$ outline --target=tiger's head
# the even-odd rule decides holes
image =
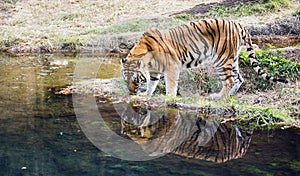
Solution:
[[[137,93],[137,92],[140,87],[142,82],[146,82],[146,78],[145,77],[142,73],[142,61],[145,63],[149,62],[153,57],[152,53],[153,49],[151,42],[152,42],[148,36],[144,34],[139,40],[137,44],[132,48],[126,57],[121,59],[122,69],[122,73],[123,77],[127,84],[128,88],[128,90],[132,93]]]
[[[136,61],[126,62],[126,58],[122,58],[121,61],[122,66],[122,70],[121,70],[123,78],[127,84],[128,90],[132,93],[137,93],[140,87],[142,82],[146,82],[146,80],[144,76],[140,70],[141,63],[140,61]]]

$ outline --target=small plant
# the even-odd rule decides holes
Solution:
[[[299,17],[300,17],[300,6],[296,11],[292,12],[292,16]]]
[[[286,59],[284,57],[282,53],[282,50],[279,49],[275,49],[274,47],[270,45],[268,49],[264,50],[259,49],[255,50],[256,59],[257,59],[259,66],[265,68],[265,72],[272,76],[283,76],[283,77],[291,79],[292,81],[299,77],[300,75],[300,63],[293,62]],[[240,54],[240,64],[243,68],[244,67],[250,66],[250,62],[248,58],[248,55],[246,51],[242,51]]]
[[[175,20],[184,21],[190,21],[191,20],[191,16],[188,14],[185,13],[181,14],[173,16],[173,17]]]
[[[26,21],[19,19],[17,20],[13,20],[12,23],[13,26],[20,26],[26,23],[24,22]]]
[[[260,127],[264,129],[265,128],[270,129],[275,124],[278,122],[280,122],[280,119],[274,115],[276,114],[274,113],[272,108],[267,108],[265,109],[260,111],[259,114],[255,119],[254,126],[256,127]]]

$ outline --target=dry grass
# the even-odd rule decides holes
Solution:
[[[107,26],[112,33],[123,33],[131,30],[126,27],[128,23],[134,27],[138,23],[137,29],[142,25],[148,24],[139,30],[146,28],[156,26],[156,27],[167,28],[179,24],[172,21],[170,15],[175,13],[192,7],[203,2],[208,3],[215,0],[180,0],[176,1],[168,0],[163,1],[157,0],[148,0],[140,1],[130,0],[126,1],[120,0],[114,0],[108,1],[100,0],[58,0],[54,1],[48,0],[6,0],[1,2],[2,9],[0,12],[1,21],[0,22],[0,45],[14,46],[23,45],[18,41],[24,41],[28,44],[27,40],[31,41],[36,40],[39,44],[41,39],[48,39],[47,43],[51,43],[52,48],[48,48],[49,51],[54,50],[58,47],[60,47],[66,43],[75,43],[75,45],[90,44],[96,38],[101,37],[103,28]],[[292,9],[287,9],[286,11],[280,12],[267,17],[258,17],[243,18],[236,20],[244,23],[250,22],[252,23],[270,20],[276,18],[289,14]],[[16,49],[22,52],[24,48]],[[35,47],[30,50],[37,50]]]
[[[167,16],[168,14],[181,9],[188,8],[200,2],[195,0],[166,1],[152,0],[137,1],[131,0],[126,1],[118,0],[106,1],[90,0],[86,1],[82,0],[58,0],[54,1],[50,0],[43,0],[39,1],[35,0],[23,0],[16,3],[15,8],[9,10],[11,14],[11,17],[3,19],[0,34],[2,39],[0,40],[12,38],[22,38],[30,36],[39,37],[51,37],[58,36],[61,38],[70,36],[79,35],[82,30],[84,30],[95,27],[116,24],[126,20],[141,18],[159,17],[163,15]]]

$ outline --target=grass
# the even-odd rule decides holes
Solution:
[[[88,29],[80,33],[81,35],[96,34],[116,34],[130,32],[139,32],[144,31],[150,28],[150,24],[151,24],[149,20],[145,20],[139,19],[140,20],[135,20],[118,24],[116,24],[105,26]]]
[[[2,2],[0,4],[0,10],[7,10],[13,7],[13,5],[17,3],[17,2],[21,0],[2,0]]]
[[[55,46],[59,46],[63,51],[71,51],[75,52],[79,50],[81,45],[82,46],[87,45],[87,41],[81,36],[75,35],[71,36],[73,35],[68,36],[62,35],[52,35],[51,38],[51,44],[52,42]]]
[[[192,20],[192,19],[191,15],[184,13],[182,14],[175,15],[172,17],[176,20],[183,21],[188,21]]]
[[[296,9],[293,13],[292,11],[291,15],[296,17],[300,17],[300,7],[297,8],[299,9]]]
[[[188,14],[171,15],[174,11],[174,7],[176,7],[176,11],[185,10],[200,2],[195,0],[187,1],[183,3],[172,1],[161,1],[156,5],[150,7],[147,1],[139,2],[137,6],[135,1],[131,0],[125,1],[118,0],[114,1],[100,2],[95,0],[83,1],[68,1],[48,3],[43,1],[31,0],[26,1],[14,0],[4,0],[3,3],[12,7],[8,17],[4,17],[0,31],[0,44],[9,43],[11,47],[22,47],[22,43],[13,40],[25,39],[32,35],[34,39],[38,39],[46,36],[52,43],[53,48],[69,48],[74,51],[83,44],[90,44],[102,35],[107,34],[109,35],[134,32],[142,32],[150,28],[155,28],[164,29],[174,27],[191,20],[198,19]],[[273,11],[287,7],[291,1],[285,0],[271,0],[262,7]],[[228,14],[245,13],[244,5],[239,5],[231,8],[236,10],[222,9],[224,7],[214,7],[212,13]],[[209,14],[207,16],[214,17]],[[77,38],[75,41],[73,38]]]
[[[190,17],[183,15],[184,16],[179,15],[172,18],[160,19],[161,18],[141,19],[137,19],[126,21],[121,23],[104,26],[102,26],[91,28],[84,30],[80,33],[80,35],[101,34],[118,34],[132,32],[142,32],[147,30],[151,28],[155,28],[164,29],[177,26],[184,23],[185,20]]]
[[[300,63],[298,62],[293,62],[286,59],[284,57],[281,49],[275,49],[273,46],[269,45],[269,46],[266,50],[258,49],[255,50],[256,60],[257,58],[258,63],[261,67],[265,68],[265,72],[272,76],[281,76],[287,78],[288,78],[292,81],[296,81],[295,80],[300,78]],[[240,56],[240,66],[243,67],[248,67],[250,66],[250,62],[248,58],[248,53],[245,51],[241,51]]]
[[[210,9],[207,15],[208,16],[227,18],[230,17],[237,17],[248,16],[257,14],[262,15],[269,13],[272,13],[280,11],[291,6],[292,2],[293,1],[285,0],[263,0],[265,1],[261,1],[258,3],[246,4],[240,3],[231,7],[219,6],[215,6]]]
[[[295,118],[291,116],[291,112],[283,106],[281,107],[275,107],[271,105],[265,104],[253,104],[248,100],[241,99],[237,99],[234,97],[229,97],[224,100],[212,101],[204,99],[198,99],[182,97],[170,97],[166,95],[158,95],[151,97],[151,99],[153,104],[159,104],[159,103],[171,106],[181,106],[182,111],[190,109],[195,109],[196,106],[203,112],[210,112],[206,115],[211,116],[220,116],[218,117],[221,121],[225,121],[229,120],[241,125],[245,124],[250,124],[252,127],[261,129],[266,130],[274,128],[284,128],[291,127],[295,126],[300,127],[300,121]],[[133,101],[136,106],[143,106],[144,101],[138,101],[146,97],[136,95],[131,97],[131,101]],[[300,113],[300,111],[297,112]]]
[[[293,62],[285,59],[281,49],[276,49],[270,45],[269,48],[263,50],[261,49],[255,49],[256,58],[260,67],[262,67],[267,74],[274,77],[279,78],[284,78],[288,79],[291,83],[297,82],[300,78],[300,62]],[[185,92],[189,93],[205,95],[209,93],[221,91],[220,90],[222,86],[220,81],[217,75],[215,70],[208,65],[202,67],[191,69],[185,72],[181,73],[179,81],[179,88],[180,94],[185,95]],[[239,64],[242,76],[245,80],[240,89],[247,92],[251,93],[259,91],[265,91],[272,90],[277,85],[282,83],[277,83],[269,82],[263,78],[259,77],[255,72],[252,67],[246,51],[241,51],[240,54],[240,64]],[[158,90],[164,90],[164,87],[160,86]]]

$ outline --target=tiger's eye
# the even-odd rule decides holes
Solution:
[[[121,58],[121,62],[124,63],[128,60],[125,58]]]

